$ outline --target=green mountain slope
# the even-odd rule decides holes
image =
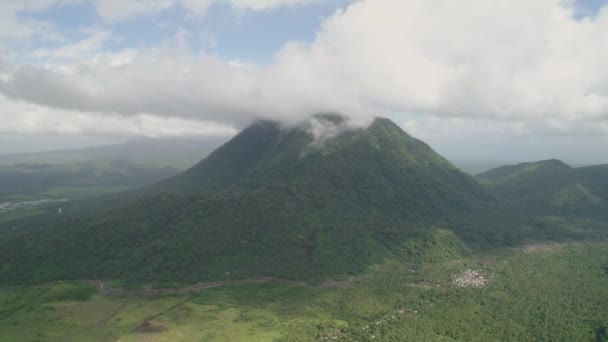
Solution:
[[[598,207],[605,205],[608,198],[604,197],[606,193],[597,192],[596,183],[608,180],[608,173],[602,174],[593,168],[576,169],[558,160],[549,160],[531,163],[527,163],[497,168],[478,175],[475,177],[500,199],[515,203],[523,207],[564,212],[568,211],[593,210]],[[597,176],[592,180],[593,175]]]
[[[368,129],[346,130],[340,117],[316,117],[317,123],[340,132],[334,137],[315,139],[309,126],[286,129],[273,122],[258,122],[212,153],[209,157],[186,172],[155,186],[100,202],[95,210],[44,218],[48,229],[19,237],[0,247],[0,279],[8,284],[56,279],[115,278],[137,280],[179,280],[192,281],[230,276],[268,275],[297,279],[319,279],[362,270],[371,263],[404,250],[403,246],[426,232],[430,234],[433,225],[450,227],[455,217],[481,205],[488,197],[484,189],[471,177],[459,171],[424,143],[410,136],[389,120],[377,119]]]
[[[599,196],[608,201],[608,165],[597,165],[595,166],[591,166],[579,168],[577,169],[577,173],[582,177],[586,185],[595,193]]]

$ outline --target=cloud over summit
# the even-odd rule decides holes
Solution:
[[[457,1],[391,0],[359,0],[326,18],[311,42],[292,41],[284,45],[269,65],[234,63],[210,52],[163,46],[134,49],[127,60],[117,64],[106,58],[76,60],[57,66],[14,63],[0,80],[0,91],[7,99],[61,111],[73,111],[125,118],[144,115],[202,121],[239,127],[256,118],[295,122],[313,113],[327,111],[340,112],[358,119],[394,113],[418,113],[433,118],[456,118],[473,123],[480,120],[494,122],[493,127],[502,127],[508,132],[514,126],[520,134],[528,126],[534,130],[576,135],[578,127],[590,124],[605,129],[608,112],[608,11],[604,9],[592,17],[577,18],[575,7],[560,0],[467,0]],[[206,10],[214,1],[136,1],[116,2],[115,6],[137,5],[139,9],[112,9],[129,15],[147,15],[178,3],[194,12]],[[226,1],[228,5],[247,11],[311,2],[302,0]],[[113,1],[105,2],[107,12],[110,17]],[[54,55],[52,50],[44,50],[46,56]],[[101,46],[98,54],[105,54]]]

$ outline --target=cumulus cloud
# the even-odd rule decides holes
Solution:
[[[149,137],[194,136],[202,136],[229,137],[236,133],[234,128],[224,124],[199,120],[185,119],[170,117],[160,117],[145,113],[127,117],[113,114],[105,113],[70,111],[46,107],[20,101],[16,101],[0,96],[0,113],[2,113],[2,120],[0,120],[0,134],[33,134],[86,135],[100,135],[122,137],[138,136]]]
[[[303,70],[287,70],[282,67],[261,67],[228,62],[216,57],[204,55],[194,57],[170,53],[149,59],[152,53],[141,53],[129,63],[116,67],[102,62],[81,64],[70,68],[52,68],[27,65],[16,68],[8,81],[0,81],[0,92],[10,97],[41,105],[70,110],[118,113],[124,115],[136,115],[143,112],[163,116],[173,116],[185,118],[201,118],[241,126],[257,118],[268,118],[293,123],[312,113],[326,111],[339,107],[350,114],[361,113],[360,105],[342,96],[340,91],[323,84],[314,84],[318,79],[304,79]]]
[[[608,118],[608,10],[604,9],[592,18],[576,18],[576,9],[560,0],[498,0],[490,2],[482,0],[442,1],[408,0],[359,0],[325,20],[311,43],[289,42],[278,52],[273,63],[267,66],[243,65],[205,54],[195,55],[170,49],[139,53],[119,65],[103,62],[75,64],[63,69],[26,65],[17,67],[0,81],[0,92],[13,99],[64,110],[103,113],[133,117],[146,113],[158,117],[175,117],[187,120],[201,120],[239,126],[259,117],[295,122],[312,113],[323,111],[342,112],[362,122],[369,116],[400,112],[424,113],[433,117],[460,118],[446,121],[456,127],[486,120],[496,123],[492,126],[522,132],[538,128],[563,134],[578,134],[579,127],[601,127]],[[261,10],[281,5],[303,3],[308,1],[225,1],[241,9]],[[181,6],[198,5],[202,12],[211,1],[182,1]]]

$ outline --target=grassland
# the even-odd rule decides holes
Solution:
[[[429,260],[414,264],[390,261],[372,267],[349,288],[311,286],[299,287],[278,283],[249,284],[210,289],[186,295],[164,296],[128,296],[108,297],[98,294],[94,287],[67,282],[0,290],[0,340],[13,341],[315,341],[323,340],[366,341],[606,341],[608,322],[608,242],[562,245],[537,245],[457,259]],[[477,270],[490,282],[484,287],[461,287],[454,284],[455,277],[466,270]]]

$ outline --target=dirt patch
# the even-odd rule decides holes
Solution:
[[[324,282],[319,285],[319,288],[340,288],[345,289],[354,287],[354,279],[349,279],[341,282],[334,280],[331,279]]]
[[[554,243],[537,243],[533,244],[529,244],[522,247],[521,246],[521,251],[525,253],[545,253],[557,250],[557,249],[561,248],[565,245],[564,244]]]
[[[480,271],[474,270],[469,269],[460,274],[456,276],[453,282],[456,286],[463,287],[481,288],[489,284],[489,280],[482,275]]]
[[[134,329],[134,332],[139,333],[160,333],[165,331],[168,330],[160,321],[154,320],[146,320]]]
[[[101,295],[112,296],[139,295],[151,296],[173,294],[183,294],[200,291],[211,288],[236,285],[275,282],[287,284],[291,286],[302,287],[309,287],[307,283],[271,277],[260,277],[255,278],[236,280],[232,280],[209,282],[200,283],[181,288],[152,288],[151,286],[147,285],[140,289],[128,289],[120,287],[114,287],[108,282],[100,280],[83,280],[79,282],[94,286],[95,286]]]

